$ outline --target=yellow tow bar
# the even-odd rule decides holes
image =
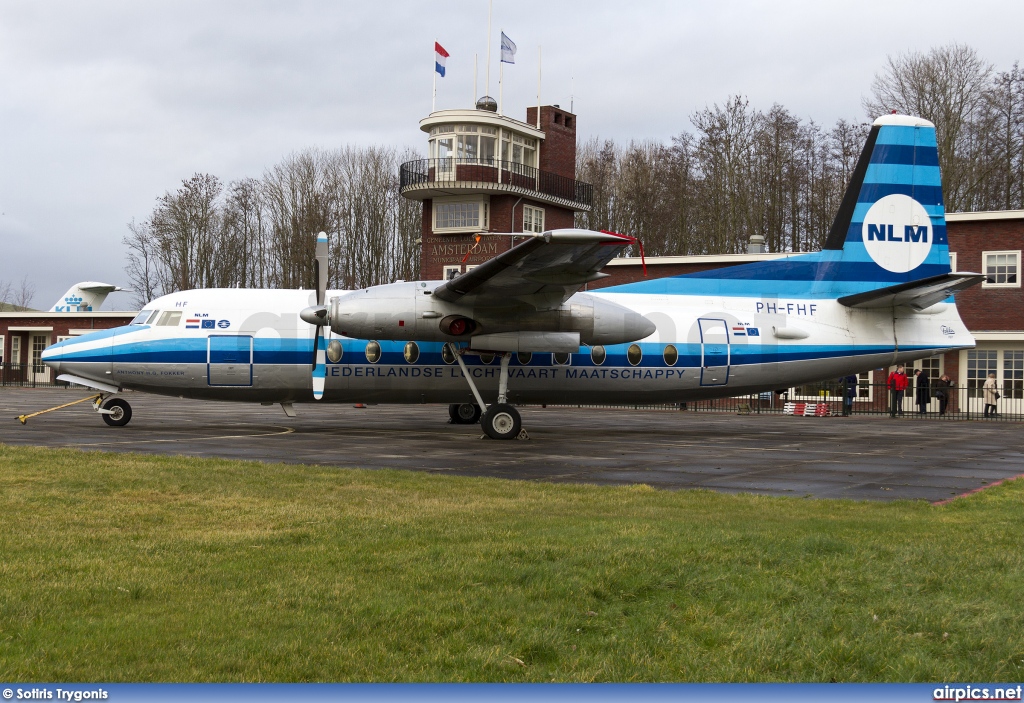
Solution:
[[[102,398],[103,394],[99,394],[87,397],[61,405],[33,413],[17,416],[17,418],[23,425],[27,423],[27,419],[40,415],[64,408],[83,402],[90,401],[96,401]]]

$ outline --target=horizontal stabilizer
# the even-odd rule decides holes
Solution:
[[[986,277],[982,274],[968,273],[948,273],[886,287],[838,298],[838,302],[844,306],[863,309],[886,308],[897,306],[909,306],[920,311],[946,299],[956,292],[976,285]]]

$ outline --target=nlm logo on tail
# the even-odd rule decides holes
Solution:
[[[866,213],[863,224],[864,246],[872,260],[886,270],[898,273],[904,273],[912,270],[924,263],[932,249],[934,238],[930,219],[923,205],[908,195],[894,194],[883,197],[875,202]]]

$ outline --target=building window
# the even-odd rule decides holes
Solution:
[[[978,350],[968,350],[967,369],[967,388],[969,397],[978,398],[982,396],[982,387],[989,373],[997,373],[998,350]]]
[[[483,164],[493,164],[495,155],[497,138],[497,129],[493,127],[474,125],[439,125],[430,129],[429,154],[431,159],[446,160],[438,162],[435,166],[443,171],[450,170],[452,157],[456,158],[458,163]]]
[[[942,357],[937,355],[932,357],[915,361],[911,366],[912,367],[911,376],[916,369],[921,369],[924,374],[929,378],[930,385],[939,379],[942,374]]]
[[[4,361],[5,343],[5,336],[0,334],[0,365],[2,365]]]
[[[1024,351],[1018,350],[1003,350],[1003,388],[1001,392],[1004,397],[1018,399],[1024,398]]]
[[[957,272],[957,256],[956,252],[949,252],[949,256],[950,262],[951,272]]]
[[[524,173],[527,168],[536,168],[536,140],[513,133],[503,132],[501,160],[508,162],[501,167],[508,168],[514,172]]]
[[[524,205],[523,210],[523,232],[529,232],[540,233],[544,231],[544,209],[528,205]]]
[[[984,270],[986,277],[982,287],[1020,287],[1018,272],[1019,267],[1020,251],[1002,251],[1000,252],[983,252]]]
[[[448,265],[443,267],[443,280],[448,281],[452,280],[461,274],[461,265]]]
[[[480,231],[488,228],[488,203],[481,200],[470,200],[472,201],[434,202],[434,232],[449,231]]]
[[[21,337],[17,335],[11,337],[11,352],[10,363],[18,366],[21,362]]]

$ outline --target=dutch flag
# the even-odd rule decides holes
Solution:
[[[438,42],[435,42],[435,70],[441,77],[445,77],[445,62],[449,54]]]

